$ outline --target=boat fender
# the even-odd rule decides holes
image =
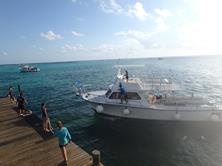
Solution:
[[[211,114],[210,118],[211,118],[212,121],[218,121],[219,119],[218,115],[216,114]]]
[[[124,108],[123,113],[125,115],[131,114],[130,113],[130,112],[128,108]]]
[[[174,114],[174,118],[177,120],[179,120],[181,118],[179,113],[177,112]]]
[[[96,111],[99,113],[103,112],[104,109],[102,105],[99,105],[96,107]]]

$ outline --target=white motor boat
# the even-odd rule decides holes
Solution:
[[[126,80],[122,70],[119,70],[117,77],[114,84],[109,87],[108,90],[85,92],[80,86],[75,86],[75,89],[78,95],[80,95],[97,113],[110,116],[125,118],[146,120],[177,121],[186,122],[184,121],[199,122],[215,122],[222,121],[222,109],[221,105],[211,104],[207,100],[193,95],[187,96],[175,95],[177,94],[173,93],[182,89],[176,84],[172,83],[171,79],[163,78],[149,78],[145,82],[138,78],[131,78],[128,80]],[[124,88],[125,92],[124,96],[126,100],[121,103],[121,98],[120,89],[121,85]]]
[[[41,70],[39,68],[27,65],[21,65],[20,68],[20,72],[38,72]]]

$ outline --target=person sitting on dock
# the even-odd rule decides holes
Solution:
[[[23,94],[21,91],[18,97],[17,96],[17,101],[16,102],[18,105],[19,115],[22,116],[24,115],[25,111],[25,103],[27,103],[24,97],[23,98]]]
[[[49,126],[48,113],[47,112],[45,103],[42,103],[41,106],[41,110],[40,108],[42,115],[42,122],[43,130],[47,132],[51,131],[49,130]]]
[[[59,119],[56,123],[57,129],[53,132],[54,134],[54,136],[58,137],[59,142],[59,146],[61,150],[62,155],[64,159],[65,164],[67,164],[68,159],[66,147],[69,144],[67,143],[72,143],[71,136],[67,128],[65,127],[63,127],[62,123]]]

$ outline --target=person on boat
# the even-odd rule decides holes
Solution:
[[[121,83],[119,84],[120,96],[121,104],[123,104],[123,101],[124,99],[127,104],[127,98],[125,90],[122,85]]]
[[[24,115],[25,111],[25,105],[27,102],[23,96],[23,94],[24,93],[20,92],[18,98],[17,96],[17,101],[16,102],[18,105],[19,115],[22,116]]]
[[[44,131],[49,132],[50,131],[49,128],[49,122],[48,118],[49,120],[48,115],[46,108],[46,104],[44,103],[42,103],[41,106],[40,111],[41,109],[42,117],[42,126]]]
[[[14,97],[12,93],[13,87],[11,85],[8,90],[8,95],[10,99],[10,101],[14,101]]]
[[[57,127],[54,131],[54,136],[58,137],[59,145],[61,151],[65,164],[67,164],[68,159],[66,145],[67,147],[68,143],[72,143],[71,135],[70,134],[67,128],[65,127],[63,127],[62,123],[59,119],[56,123],[56,127]]]
[[[154,95],[150,95],[148,96],[149,104],[151,104],[152,105],[156,103],[157,97]]]
[[[126,69],[125,72],[125,76],[124,74],[126,81],[127,83],[128,81],[128,77],[129,79],[128,75],[128,71]]]

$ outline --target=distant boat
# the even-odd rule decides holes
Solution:
[[[163,58],[162,57],[158,57],[158,60],[163,60]]]
[[[21,72],[38,72],[41,70],[39,68],[28,65],[20,65],[20,69],[19,67],[20,71]]]

